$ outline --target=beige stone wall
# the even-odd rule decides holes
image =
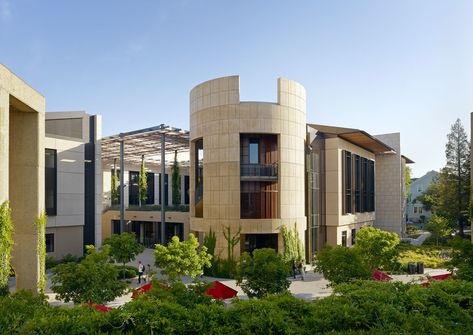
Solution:
[[[376,176],[375,199],[376,205],[376,218],[374,226],[377,228],[395,233],[401,236],[402,230],[403,213],[402,206],[404,197],[402,192],[403,188],[403,184],[402,166],[400,150],[400,133],[393,133],[374,136],[394,149],[397,153],[382,155],[376,155],[376,162],[375,166]]]
[[[16,272],[16,288],[37,290],[37,285],[39,277],[39,261],[37,251],[37,229],[33,223],[44,209],[44,124],[45,100],[43,96],[33,89],[8,69],[0,64],[0,201],[9,200],[12,211],[12,220],[14,224],[14,245],[12,255],[12,264]]]
[[[362,226],[372,225],[375,218],[375,212],[358,213],[342,215],[343,193],[342,151],[346,150],[371,160],[375,160],[375,155],[368,151],[342,139],[338,138],[329,138],[325,140],[325,176],[326,198],[325,202],[327,234],[327,244],[333,246],[342,244],[341,231],[347,231],[348,245],[351,245],[351,229],[356,228],[358,231]]]
[[[47,227],[46,233],[50,233],[54,234],[54,252],[49,252],[48,255],[56,259],[61,259],[67,254],[71,254],[75,256],[79,257],[83,256],[83,225],[78,226],[56,227]]]
[[[304,143],[306,131],[306,90],[297,82],[282,78],[278,79],[278,103],[248,102],[240,102],[239,76],[230,76],[207,81],[195,87],[190,94],[190,118],[191,166],[190,170],[191,230],[199,233],[208,232],[210,228],[217,234],[217,253],[226,258],[226,242],[223,237],[223,226],[229,226],[234,234],[241,226],[241,233],[279,233],[282,225],[293,228],[296,223],[303,242],[306,223],[304,204]],[[280,219],[240,220],[240,133],[277,134],[279,150],[279,174],[278,178]],[[194,195],[195,179],[193,158],[195,150],[193,142],[201,137],[204,143],[204,153],[203,218],[195,218]],[[234,251],[238,257],[241,247],[237,245]],[[279,250],[282,250],[282,241],[279,236]]]

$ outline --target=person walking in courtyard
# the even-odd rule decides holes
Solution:
[[[139,285],[141,282],[141,278],[143,275],[145,271],[145,267],[141,262],[140,260],[138,263],[138,281]],[[145,282],[147,281],[145,280],[147,279],[143,278]]]
[[[300,275],[301,275],[301,280],[304,281],[305,279],[305,271],[303,261],[299,262],[298,266]]]

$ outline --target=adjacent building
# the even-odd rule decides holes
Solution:
[[[353,245],[357,231],[365,226],[373,226],[402,235],[406,231],[403,217],[405,164],[413,162],[400,154],[400,133],[373,136],[361,130],[306,123],[306,95],[304,87],[295,81],[278,78],[277,103],[240,101],[239,76],[232,76],[207,81],[191,89],[190,98],[190,229],[202,239],[210,230],[217,235],[216,254],[226,258],[228,235],[239,237],[235,257],[245,251],[266,247],[282,250],[283,244],[281,228],[296,229],[305,248],[307,260],[326,245]]]
[[[98,114],[94,116],[83,112],[46,112],[45,129],[46,135],[45,142],[45,208],[48,218],[46,232],[46,250],[49,256],[59,259],[68,254],[79,257],[83,255],[85,246],[90,244],[100,246],[101,242],[102,183],[101,154],[100,140],[101,136],[101,118]]]
[[[427,222],[431,218],[432,214],[431,210],[425,209],[423,203],[417,198],[420,196],[427,190],[432,182],[435,181],[439,173],[435,171],[429,171],[423,176],[419,178],[412,178],[411,181],[410,188],[408,193],[406,211],[406,222],[420,223]]]

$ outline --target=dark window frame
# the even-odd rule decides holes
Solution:
[[[54,252],[55,245],[54,244],[54,233],[45,233],[45,243],[46,251],[47,253]]]
[[[57,156],[57,150],[55,149],[45,148],[45,157],[48,152],[54,154],[54,167],[52,168],[45,166],[45,210],[47,216],[56,216],[57,214]],[[52,188],[53,190],[53,207],[48,207],[47,198],[47,191]],[[51,181],[54,184],[51,188]]]
[[[342,246],[347,247],[347,231],[345,230],[346,231],[342,231],[341,238],[342,239],[341,244]]]

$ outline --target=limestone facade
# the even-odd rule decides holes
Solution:
[[[14,245],[12,253],[12,265],[16,274],[16,288],[37,290],[39,277],[38,240],[37,229],[34,224],[44,209],[44,132],[45,98],[4,66],[0,64],[0,203],[9,199],[14,227]]]
[[[223,258],[227,257],[227,243],[223,235],[225,227],[230,227],[231,234],[241,233],[241,239],[235,248],[235,257],[239,256],[241,250],[245,250],[245,237],[249,234],[272,234],[277,237],[277,249],[282,250],[282,240],[280,232],[282,226],[292,229],[296,226],[303,242],[306,225],[304,187],[305,174],[304,167],[304,148],[306,120],[306,95],[304,87],[295,81],[282,78],[278,79],[278,96],[277,103],[256,102],[240,102],[239,76],[229,76],[208,81],[194,87],[190,93],[190,133],[191,149],[190,158],[190,229],[202,236],[211,230],[216,233],[217,241],[216,254]],[[277,140],[277,178],[273,185],[278,193],[276,208],[277,214],[270,218],[242,219],[240,196],[242,192],[240,138],[244,135],[269,135],[274,135]],[[202,215],[196,215],[196,159],[196,144],[197,140],[203,140],[203,168]]]

